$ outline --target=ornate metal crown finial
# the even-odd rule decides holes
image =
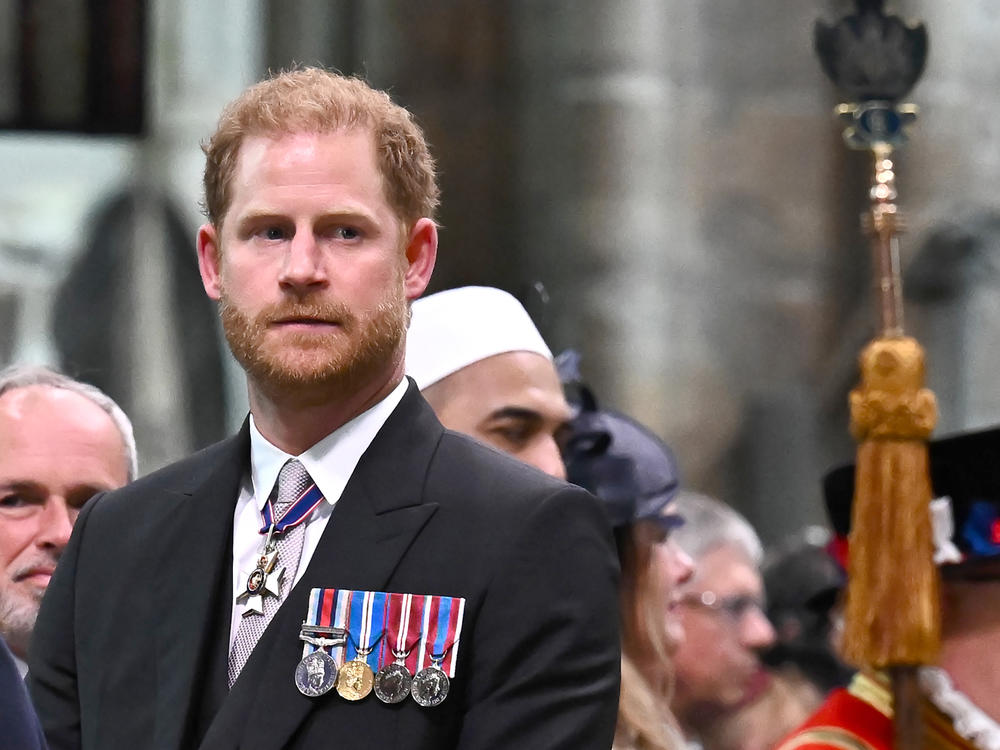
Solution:
[[[855,0],[856,12],[831,25],[817,20],[814,30],[814,45],[825,74],[855,102],[877,100],[896,102],[911,90],[922,74],[927,57],[928,41],[926,28],[922,23],[908,24],[896,15],[886,15],[883,9],[884,0]]]

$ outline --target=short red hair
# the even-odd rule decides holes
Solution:
[[[221,227],[232,198],[231,185],[242,144],[246,138],[256,136],[273,137],[296,133],[328,133],[343,129],[362,128],[373,132],[379,170],[384,181],[387,200],[407,226],[423,217],[434,218],[439,199],[435,165],[422,131],[406,109],[394,103],[386,93],[374,89],[362,80],[313,67],[305,67],[278,74],[249,88],[223,110],[216,131],[202,148],[206,156],[204,179],[204,211],[213,225]]]

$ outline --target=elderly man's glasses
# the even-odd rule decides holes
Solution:
[[[765,617],[765,603],[760,597],[746,594],[727,596],[719,596],[713,591],[704,591],[700,593],[692,592],[681,598],[680,602],[685,605],[705,609],[722,615],[733,624],[738,624],[748,615],[752,612],[756,612]]]

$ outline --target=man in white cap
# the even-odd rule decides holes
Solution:
[[[511,295],[497,288],[469,286],[445,291],[414,301],[406,347],[406,373],[413,378],[445,427],[470,435],[560,479],[566,476],[557,440],[571,416],[550,351],[522,305]]]

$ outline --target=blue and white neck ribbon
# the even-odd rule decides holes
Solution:
[[[275,521],[272,502],[269,498],[261,512],[262,521],[261,534],[267,534],[274,522],[274,533],[280,534],[287,530],[296,526],[306,520],[316,507],[324,500],[324,496],[316,484],[312,483],[309,488],[305,490],[299,498],[290,505],[281,518]]]

